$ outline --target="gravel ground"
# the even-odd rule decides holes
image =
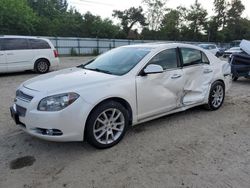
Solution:
[[[105,150],[98,150],[85,143],[58,143],[43,141],[23,133],[19,128],[15,126],[14,121],[10,118],[9,109],[13,101],[16,87],[24,81],[35,76],[37,76],[31,72],[0,75],[0,150],[0,187],[22,188],[72,187],[99,187],[103,188],[120,187],[150,187],[166,187],[189,188],[221,187],[249,188],[250,182],[250,80],[241,79],[233,84],[231,89],[227,94],[224,105],[217,111],[213,112],[207,111],[199,107],[183,112],[168,116],[136,126],[130,129],[122,141],[115,147]],[[76,58],[61,58],[61,68],[74,66],[86,61],[87,57],[80,57]]]

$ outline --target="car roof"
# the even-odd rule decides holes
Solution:
[[[121,47],[128,48],[145,48],[154,49],[158,50],[156,49],[172,48],[182,47],[185,48],[185,47],[188,48],[192,48],[200,50],[204,50],[203,49],[195,45],[184,43],[179,43],[163,42],[156,42],[152,43],[146,43],[136,44],[124,46]]]
[[[25,36],[11,35],[0,35],[0,38],[19,38],[32,39],[45,39],[43,38],[42,38],[34,36]]]
[[[216,44],[204,43],[202,43],[197,46],[210,46],[211,45],[216,46]]]

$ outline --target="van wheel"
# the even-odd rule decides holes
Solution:
[[[37,60],[36,64],[35,62],[35,66],[34,68],[37,73],[42,74],[47,73],[49,70],[50,66],[48,61],[44,59],[39,59],[41,60]]]
[[[129,121],[129,115],[127,111],[120,103],[113,101],[108,101],[104,103],[103,103],[96,107],[92,113],[90,115],[87,121],[85,134],[88,142],[92,145],[97,148],[103,149],[111,147],[117,144],[123,137],[127,129]]]

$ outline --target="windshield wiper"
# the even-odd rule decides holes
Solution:
[[[104,70],[97,68],[90,68],[82,67],[83,69],[90,70],[98,72],[100,72],[108,74],[114,74],[109,71],[105,70]]]

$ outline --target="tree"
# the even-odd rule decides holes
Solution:
[[[0,33],[3,34],[30,34],[28,35],[34,34],[35,30],[34,26],[37,22],[37,16],[33,11],[28,5],[26,0],[1,0],[0,3],[1,10],[0,13]]]
[[[112,21],[111,20],[106,18],[106,19],[102,20],[100,16],[96,16],[92,14],[89,12],[87,12],[87,13],[83,15],[83,23],[82,30],[83,36],[88,37],[110,38],[116,38],[117,35],[120,34],[120,29],[118,26],[114,25]]]
[[[178,10],[172,9],[164,16],[164,17],[162,21],[160,31],[161,31],[161,35],[162,39],[173,40],[178,40],[180,36],[179,37],[180,31],[180,27],[179,29],[180,22],[179,24],[180,18],[180,12]]]
[[[226,24],[227,18],[227,13],[229,5],[226,1],[227,0],[214,0],[214,10],[216,15],[212,18],[214,18],[214,21],[217,25],[219,30],[220,26],[223,30]]]
[[[39,16],[43,16],[48,17],[53,19],[55,16],[59,16],[62,12],[63,13],[67,12],[68,5],[67,0],[27,0],[29,5]]]
[[[66,25],[64,23],[69,21],[64,20],[66,19],[72,17],[72,13],[68,14],[67,9],[68,7],[67,0],[27,0],[27,1],[29,5],[36,13],[39,17],[39,20],[35,26],[35,27],[37,31],[36,35],[42,35],[59,36],[59,35],[63,36],[68,35],[63,33],[65,32],[61,32],[62,25]],[[70,27],[69,24],[68,27]],[[65,30],[67,30],[66,27]]]
[[[125,11],[115,10],[113,12],[113,17],[116,17],[121,20],[121,23],[123,30],[126,34],[128,37],[130,30],[131,32],[132,27],[137,23],[138,23],[142,26],[146,26],[147,25],[145,16],[143,15],[143,11],[142,7],[138,7],[138,8],[131,7],[131,8],[124,10]]]
[[[227,16],[228,16],[226,32],[226,40],[229,41],[237,39],[242,39],[238,37],[243,37],[238,34],[240,34],[242,29],[242,25],[239,23],[242,23],[242,18],[241,16],[243,12],[245,9],[244,5],[242,4],[241,0],[232,0],[230,9],[228,11]]]
[[[149,29],[151,30],[155,30],[155,31],[159,30],[160,26],[167,9],[166,9],[165,5],[167,1],[168,0],[143,0],[143,3],[146,4],[147,8],[146,14],[147,20],[149,24]]]
[[[201,5],[198,1],[199,0],[195,0],[195,3],[192,5],[191,6],[189,12],[187,16],[187,21],[189,21],[189,28],[193,34],[192,35],[192,40],[201,40],[202,36],[201,37],[201,32],[203,32],[206,24],[206,18],[208,13],[207,12]]]

